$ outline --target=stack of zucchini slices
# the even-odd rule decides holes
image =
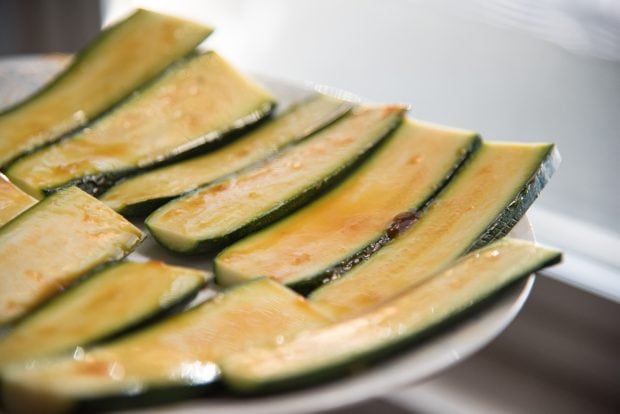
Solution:
[[[557,167],[560,160],[554,145],[483,141],[476,133],[434,125],[408,118],[404,106],[362,105],[317,93],[272,116],[276,101],[266,89],[235,69],[215,52],[197,52],[194,48],[212,32],[210,28],[141,9],[105,31],[55,79],[31,97],[0,114],[0,214],[0,358],[1,405],[10,412],[62,412],[84,409],[107,409],[162,402],[202,393],[220,381],[236,393],[257,393],[303,386],[358,369],[412,344],[423,335],[450,322],[531,273],[560,261],[561,253],[529,242],[505,237],[526,212]],[[143,221],[151,236],[174,254],[214,255],[214,272],[152,261],[130,261],[125,258],[147,237],[139,227]],[[189,302],[201,290],[211,296]]]

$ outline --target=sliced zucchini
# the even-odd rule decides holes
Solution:
[[[253,231],[263,227],[289,213],[307,201],[346,173],[360,161],[375,147],[401,122],[404,108],[393,106],[357,108],[336,123],[316,134],[311,138],[289,148],[263,163],[212,184],[164,205],[149,216],[145,222],[149,230],[158,241],[169,249],[186,253],[202,251],[212,251],[228,244]]]
[[[302,297],[268,279],[259,279],[235,287],[198,307],[111,343],[82,352],[78,356],[36,361],[27,365],[19,364],[7,367],[2,371],[3,399],[8,411],[37,412],[61,412],[77,405],[93,405],[100,409],[113,398],[130,398],[137,404],[147,391],[182,393],[211,383],[218,378],[219,370],[215,364],[223,357],[245,348],[279,342],[300,330],[324,326],[329,321]]]
[[[64,190],[40,202],[0,229],[0,324],[8,322],[21,316],[51,296],[62,290],[86,272],[104,263],[122,258],[137,246],[144,236],[142,232],[121,216],[100,202],[77,188],[73,187]]]
[[[0,227],[36,203],[38,201],[22,191],[8,180],[4,175],[0,174]]]
[[[193,295],[207,280],[208,274],[199,270],[181,267],[176,267],[153,261],[144,263],[124,262],[111,265],[97,272],[81,283],[62,293],[12,328],[6,336],[0,338],[0,367],[12,363],[48,355],[66,350],[114,335],[157,315],[174,305]]]
[[[50,83],[34,95],[0,114],[0,166],[5,166],[17,157],[42,145],[59,139],[62,135],[83,125],[106,110],[118,101],[132,93],[137,87],[151,79],[174,61],[189,53],[212,32],[211,28],[176,18],[144,10],[138,10],[126,19],[107,29],[77,55],[70,66]]]
[[[522,216],[534,200],[555,169],[559,160],[552,144],[484,143],[459,172],[421,215],[420,219],[410,228],[385,246],[367,260],[335,280],[313,292],[309,297],[336,318],[346,318],[364,311],[386,300],[410,286],[419,283],[480,243],[504,236]]]
[[[97,122],[54,145],[42,149],[17,161],[7,171],[7,176],[23,189],[35,197],[40,197],[58,188],[72,184],[78,185],[92,194],[98,194],[121,176],[170,160],[189,150],[207,147],[222,139],[229,132],[240,129],[259,120],[270,112],[273,106],[273,98],[256,84],[239,73],[214,52],[191,57],[177,64],[163,76],[135,95]]]
[[[413,342],[432,329],[463,314],[467,310],[512,282],[542,268],[558,262],[561,256],[559,252],[540,247],[528,242],[513,240],[502,240],[467,256],[452,267],[416,288],[407,291],[384,305],[358,317],[315,330],[308,330],[277,346],[258,347],[231,354],[221,362],[223,380],[232,388],[241,392],[252,392],[290,388],[359,369],[360,365],[371,362],[376,359]],[[392,258],[406,265],[412,256],[399,256]]]
[[[162,167],[130,178],[116,185],[102,195],[101,200],[113,209],[126,215],[148,213],[173,198],[238,170],[271,155],[279,149],[292,142],[300,140],[338,119],[351,109],[352,104],[325,95],[317,94],[310,99],[293,106],[286,112],[224,147],[208,154],[169,166]]]
[[[479,144],[480,140],[474,133],[435,126],[407,119],[381,148],[363,165],[334,190],[280,222],[225,249],[214,259],[218,284],[228,285],[259,276],[267,276],[303,292],[315,287],[338,266],[375,249],[386,242],[399,226],[408,221],[402,212],[419,210],[432,195],[438,191],[462,162]]]

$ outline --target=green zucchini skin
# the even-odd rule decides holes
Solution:
[[[236,139],[269,119],[276,107],[276,103],[272,102],[260,107],[246,116],[241,118],[229,129],[216,131],[205,136],[198,141],[203,141],[197,147],[180,153],[173,153],[161,158],[155,163],[145,166],[137,166],[112,173],[103,173],[83,176],[57,187],[42,189],[43,193],[47,196],[67,187],[75,186],[96,197],[100,196],[122,179],[140,173],[149,171],[155,168],[173,164],[180,161],[217,149],[232,140]],[[121,213],[128,216],[144,214],[155,209],[166,202],[165,198],[161,200],[156,199],[135,205]]]
[[[395,238],[389,234],[389,230],[387,229],[366,246],[338,262],[333,264],[325,269],[321,272],[286,285],[302,295],[307,295],[319,287],[329,282],[333,278],[351,269],[351,268],[367,259],[375,252]],[[454,166],[454,167],[445,178],[427,198],[418,207],[413,207],[410,211],[416,214],[423,211],[450,181],[453,176],[459,171],[469,158],[480,147],[482,140],[477,134],[471,141],[469,147],[465,148],[462,153],[462,157]],[[217,274],[217,261],[214,262],[216,276]]]
[[[102,343],[149,324],[167,315],[174,313],[195,296],[213,275],[198,270],[165,265],[159,262],[138,263],[123,261],[117,261],[104,264],[85,274],[61,292],[13,323],[9,332],[0,339],[0,366],[29,359],[42,357],[73,349],[74,347]],[[73,321],[73,325],[77,324],[86,325],[85,319],[93,319],[93,325],[106,326],[86,332],[82,329],[74,336],[75,328],[59,329],[60,333],[54,331],[54,324],[61,321]],[[134,304],[142,304],[138,307],[132,306],[133,312],[125,312],[118,315],[112,315],[113,319],[105,320],[111,312],[118,311],[118,306],[123,307],[128,295]],[[97,309],[103,306],[107,313],[103,315],[95,314],[92,303],[98,303],[105,298],[107,303],[99,305]],[[137,282],[145,282],[147,278],[153,288],[146,292],[149,288]],[[32,343],[44,344],[34,349],[28,348]],[[60,342],[54,338],[60,338]]]
[[[464,254],[480,248],[507,235],[521,219],[534,202],[559,166],[561,158],[556,146],[550,146],[543,158],[538,169],[532,176],[524,188],[515,194],[514,198],[507,206],[489,225],[471,246],[462,253]],[[317,288],[344,273],[370,257],[374,253],[393,239],[386,231],[370,244],[350,257],[318,274],[311,278],[292,283],[288,286],[300,293],[307,295]],[[482,140],[477,138],[472,144],[469,150],[451,173],[437,190],[429,196],[419,208],[414,210],[422,214],[440,192],[448,185],[450,181],[469,160],[469,156],[473,154],[480,147]]]
[[[342,164],[338,168],[287,200],[283,200],[279,205],[261,215],[252,218],[242,226],[218,237],[196,241],[192,247],[188,249],[178,247],[161,238],[153,222],[153,218],[159,211],[172,206],[177,202],[181,202],[199,192],[203,187],[197,189],[166,204],[146,218],[145,225],[150,233],[162,246],[173,251],[185,254],[199,254],[205,252],[215,252],[256,231],[290,214],[294,211],[333,188],[349,174],[366,161],[386,140],[402,121],[405,109],[402,108],[383,129],[372,146],[368,146],[362,154]],[[211,184],[217,184],[217,181]]]
[[[316,94],[292,105],[276,117],[265,117],[255,125],[259,125],[248,134],[245,129],[239,132],[239,137],[234,139],[241,142],[247,137],[252,139],[252,132],[260,133],[263,128],[268,128],[281,120],[285,120],[287,116],[295,116],[296,111],[302,111],[305,106],[311,107],[318,102],[328,102],[331,106],[329,112],[325,110],[323,116],[312,125],[291,135],[290,141],[274,148],[268,153],[264,154],[266,158],[288,146],[301,141],[330,125],[345,115],[353,108],[353,104],[346,101],[342,101],[320,94]],[[193,191],[195,187],[163,197],[152,196],[152,198],[141,201],[128,203],[121,208],[112,207],[117,211],[126,216],[142,216],[150,213],[159,207],[175,198]],[[251,165],[261,161],[261,159],[257,159],[238,169],[226,173],[216,178],[205,181],[198,186],[203,186],[236,172]],[[162,172],[159,166],[155,169],[137,173],[122,180],[117,184],[121,185],[127,180],[138,179],[151,171],[156,172]],[[209,153],[208,157],[215,157],[221,154],[219,148]],[[102,201],[107,202],[106,196],[110,192],[104,192],[101,197]],[[189,158],[189,162],[198,161],[200,154],[195,158]],[[229,146],[223,145],[224,153]],[[275,134],[282,133],[276,130]],[[235,141],[231,144],[234,148]],[[227,138],[226,143],[231,140]]]
[[[171,65],[177,60],[189,54],[207,37],[212,33],[213,29],[190,22],[184,22],[179,19],[142,9],[138,9],[130,16],[106,28],[92,41],[88,44],[75,56],[70,65],[57,76],[33,94],[0,112],[0,120],[7,115],[12,115],[20,111],[27,111],[29,106],[40,98],[54,92],[66,84],[71,84],[72,75],[76,72],[87,70],[90,63],[98,57],[99,47],[104,44],[117,33],[125,30],[141,20],[152,19],[166,19],[170,25],[176,24],[186,32],[182,35],[187,38],[176,42],[176,50],[168,58],[158,62],[154,62],[147,72],[145,77],[132,79],[125,90],[120,90],[106,100],[102,99],[99,105],[91,112],[83,114],[87,120],[93,120],[107,113],[132,94],[135,89],[152,81],[158,74]],[[85,122],[81,120],[73,120],[65,127],[53,133],[42,142],[25,145],[9,154],[0,154],[0,168],[5,169],[19,159],[39,149],[65,138],[83,127]],[[84,100],[92,97],[92,95],[84,95],[80,99]],[[77,106],[74,111],[80,111],[81,107]],[[66,122],[66,118],[56,120]]]
[[[203,393],[213,387],[220,374],[216,363],[222,356],[256,344],[271,343],[279,335],[286,337],[306,328],[323,326],[330,321],[297,294],[268,279],[256,279],[226,290],[211,300],[137,332],[97,347],[86,349],[83,357],[75,358],[69,355],[36,360],[29,365],[21,363],[4,367],[0,373],[2,377],[2,401],[10,411],[58,413],[78,410],[83,411],[133,407],[173,401]],[[123,367],[124,374],[118,377],[98,367],[112,363]],[[289,312],[280,312],[285,307]],[[196,371],[191,370],[198,363]],[[185,370],[188,363],[190,370]]]
[[[525,187],[515,194],[514,198],[498,216],[493,221],[464,254],[480,248],[507,235],[521,219],[537,198],[552,176],[557,170],[561,162],[561,156],[556,146],[552,145],[542,157],[539,168],[535,171]]]
[[[100,202],[76,188],[72,187],[64,190],[40,202],[12,220],[0,229],[0,267],[3,271],[0,275],[2,310],[0,317],[0,324],[14,322],[54,295],[65,286],[71,285],[84,274],[105,264],[123,258],[136,248],[144,239],[144,234],[124,218]],[[18,309],[14,309],[9,305],[22,295],[17,303],[24,302]],[[79,242],[84,251],[74,251],[75,245]],[[41,279],[31,280],[32,275],[40,275]],[[53,260],[44,260],[50,255],[55,255]],[[56,248],[52,251],[48,250],[50,245]],[[46,248],[43,252],[34,249]],[[4,252],[13,252],[6,256]]]
[[[494,302],[515,285],[539,270],[560,263],[563,255],[558,251],[537,247],[540,251],[536,257],[525,257],[521,266],[517,269],[499,269],[498,272],[506,272],[509,276],[504,280],[496,281],[467,296],[466,300],[457,298],[446,314],[428,323],[422,322],[416,326],[403,328],[405,331],[374,344],[358,347],[348,355],[340,351],[335,359],[317,362],[316,366],[302,368],[301,370],[263,378],[257,377],[244,378],[244,373],[238,371],[234,363],[230,369],[229,359],[234,361],[237,356],[233,354],[221,363],[223,382],[234,391],[244,395],[253,395],[285,391],[317,384],[325,381],[359,373],[361,369],[367,369],[377,363],[396,356],[401,352],[409,350],[424,339],[447,331],[475,314]],[[383,308],[397,306],[399,298],[405,298],[419,289],[421,290],[442,278],[446,279],[462,263],[474,256],[480,256],[492,251],[503,243],[509,244],[513,243],[534,245],[525,241],[505,239],[490,245],[463,258],[452,267],[438,274],[432,279],[419,287],[411,289],[367,315],[374,323],[381,323],[372,319],[375,314],[379,314]],[[314,332],[319,333],[322,329],[310,331],[301,334],[309,339]],[[364,319],[366,315],[360,315],[348,325],[354,325],[356,321]],[[356,340],[349,335],[345,334],[339,340]],[[279,347],[264,348],[268,354]],[[333,325],[326,328],[336,335]]]
[[[66,187],[76,186],[94,196],[99,195],[122,177],[178,161],[185,158],[214,149],[235,138],[271,114],[275,106],[273,98],[261,87],[237,71],[214,51],[194,54],[177,62],[103,117],[86,128],[66,137],[61,141],[23,157],[6,170],[6,175],[27,192],[39,198]],[[166,125],[179,124],[179,130],[157,130],[143,128],[130,120],[137,118],[143,119],[153,110],[159,118],[161,128],[162,119],[169,121]],[[213,89],[220,87],[229,95],[227,99],[238,107],[226,111]],[[190,107],[186,102],[214,106],[208,116],[203,116],[195,105]],[[161,104],[166,99],[174,101],[173,110],[164,111]],[[39,165],[45,166],[45,172],[33,170]],[[153,147],[147,146],[151,139],[159,143]],[[168,140],[164,146],[161,136],[165,136]],[[111,134],[110,139],[105,141],[105,134]],[[121,137],[127,137],[121,145]],[[89,163],[91,159],[101,161]]]

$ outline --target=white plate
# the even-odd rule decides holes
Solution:
[[[340,407],[382,395],[404,386],[420,382],[473,354],[499,335],[516,316],[530,292],[535,279],[532,275],[474,314],[452,327],[357,375],[297,391],[249,399],[218,395],[205,397],[143,410],[131,410],[126,413],[195,413],[214,412],[227,414],[240,413],[286,414],[312,412]],[[0,108],[30,92],[60,69],[67,60],[43,56],[23,56],[0,59]],[[256,76],[258,80],[266,86],[278,99],[281,108],[317,90],[350,99],[355,99],[354,95],[331,88],[308,84],[302,86],[263,76]],[[211,270],[211,258],[182,257],[165,251],[149,237],[130,257],[136,260],[155,259]],[[512,236],[530,240],[534,238],[529,221],[525,218],[513,229]]]

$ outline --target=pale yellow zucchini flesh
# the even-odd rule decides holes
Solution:
[[[319,94],[306,101],[297,104],[281,115],[269,121],[226,146],[205,155],[143,173],[119,183],[103,194],[101,200],[115,210],[125,214],[134,212],[139,213],[149,212],[166,201],[238,170],[273,154],[279,149],[288,144],[304,138],[343,115],[352,107],[350,103],[325,95]]]
[[[97,122],[56,144],[40,150],[17,161],[6,172],[7,176],[23,189],[35,197],[42,197],[44,193],[80,180],[103,175],[120,176],[159,163],[187,151],[220,139],[225,133],[256,121],[267,113],[273,105],[273,100],[267,92],[248,78],[238,72],[213,51],[183,61]]]
[[[70,66],[47,86],[24,102],[0,114],[0,167],[41,145],[55,140],[64,134],[86,123],[132,92],[138,87],[152,78],[173,62],[189,53],[212,32],[210,28],[180,19],[144,10],[139,10],[125,20],[107,29],[78,55]]]
[[[363,165],[335,189],[299,211],[262,231],[246,238],[222,251],[215,259],[215,267],[218,284],[228,285],[260,276],[267,276],[287,285],[297,286],[320,283],[329,271],[373,243],[379,243],[397,216],[406,211],[417,210],[439,189],[461,162],[479,143],[477,135],[471,132],[446,128],[406,119],[389,140]]]
[[[69,350],[79,345],[83,345],[110,336],[146,320],[195,293],[206,281],[209,274],[198,270],[181,267],[169,266],[161,262],[148,262],[142,263],[122,262],[110,266],[92,275],[85,281],[63,293],[21,321],[4,336],[0,338],[0,367],[13,363]]]
[[[22,191],[8,180],[4,175],[0,174],[0,227],[1,227],[15,217],[36,203],[38,201]]]
[[[352,371],[361,365],[413,342],[428,330],[463,312],[517,279],[527,276],[532,272],[559,261],[560,253],[528,242],[508,239],[499,241],[469,255],[450,268],[417,287],[408,290],[381,306],[354,318],[314,330],[305,331],[279,345],[254,348],[231,354],[220,363],[224,380],[231,388],[244,392],[285,389],[322,380],[328,376]],[[394,259],[408,263],[407,258],[397,255]]]
[[[306,140],[281,152],[276,156],[262,163],[165,204],[146,219],[146,225],[155,238],[167,248],[182,252],[192,252],[204,250],[213,250],[226,245],[248,233],[264,226],[289,213],[320,191],[359,161],[400,123],[404,108],[394,106],[358,107],[337,122]]]
[[[3,402],[8,409],[23,411],[29,409],[41,413],[62,410],[83,399],[90,400],[117,395],[137,395],[151,388],[190,385],[210,384],[218,377],[219,370],[215,364],[225,356],[250,347],[277,343],[300,330],[324,326],[329,321],[303,298],[269,279],[259,279],[238,286],[193,309],[114,342],[88,350],[80,356],[38,361],[29,365],[13,365],[2,370]]]
[[[143,238],[143,233],[124,218],[94,198],[75,187],[71,187],[51,196],[34,206],[0,229],[0,324],[8,322],[22,316],[46,299],[62,290],[86,272],[106,262],[122,258],[137,246]]]
[[[388,299],[412,285],[419,283],[449,264],[473,246],[492,227],[500,237],[513,226],[533,201],[555,167],[554,149],[551,144],[520,144],[487,142],[477,151],[411,227],[368,259],[338,279],[319,288],[310,295],[311,300],[335,318],[347,318],[360,313]]]

